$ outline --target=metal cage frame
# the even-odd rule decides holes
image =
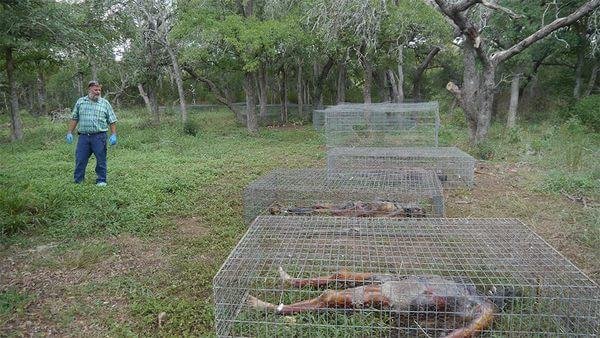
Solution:
[[[313,113],[313,120],[315,116],[324,113],[326,143],[327,147],[364,146],[370,147],[393,146],[437,146],[440,126],[439,105],[437,101],[417,103],[384,103],[362,104],[342,104],[329,107],[323,110]]]
[[[465,152],[455,147],[389,147],[385,148],[365,147],[336,147],[327,150],[327,170],[329,175],[352,175],[357,172],[364,171],[392,171],[410,168],[418,168],[432,170],[437,174],[445,188],[473,187],[474,179],[475,159]]]
[[[591,337],[599,334],[600,288],[593,281],[518,219],[410,219],[260,216],[253,223],[226,260],[213,280],[216,334],[220,337],[240,336],[249,337],[302,336],[342,337],[355,336],[389,337],[439,337],[460,333],[487,337],[514,336]],[[374,299],[375,291],[391,300],[387,303]],[[383,276],[394,276],[396,284],[387,283]],[[339,297],[349,298],[347,302],[333,303]]]
[[[328,210],[314,210],[321,212],[331,211],[332,215],[361,216],[349,208],[355,208],[357,203],[365,203],[388,202],[394,203],[390,213],[373,213],[375,217],[394,214],[395,217],[443,217],[444,211],[443,189],[440,180],[433,171],[420,169],[409,169],[392,172],[363,172],[353,175],[331,176],[323,169],[276,169],[254,181],[244,190],[244,218],[248,224],[258,215],[280,212],[289,215],[296,214],[291,208],[299,208],[303,210],[314,206],[320,209],[319,205],[328,204],[335,204]],[[276,204],[280,210],[274,211],[271,207]],[[347,207],[342,206],[352,202],[357,202]],[[363,216],[368,217],[369,213],[365,210]],[[401,214],[394,212],[403,210]],[[372,209],[375,206],[365,206]],[[301,214],[308,214],[305,212],[297,212]]]

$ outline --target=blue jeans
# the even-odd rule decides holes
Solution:
[[[76,160],[74,178],[75,183],[80,183],[84,180],[86,168],[90,157],[92,153],[96,156],[96,166],[95,171],[97,176],[96,183],[102,182],[106,182],[107,166],[106,160],[107,148],[106,132],[101,132],[99,133],[90,134],[80,133],[79,136],[76,149]]]

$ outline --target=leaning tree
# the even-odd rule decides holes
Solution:
[[[487,135],[491,120],[497,69],[502,63],[521,52],[531,45],[558,30],[575,22],[600,7],[600,0],[591,0],[587,1],[567,15],[560,17],[563,13],[557,12],[555,20],[542,26],[536,31],[507,48],[499,48],[488,37],[490,29],[487,25],[491,15],[500,12],[514,20],[518,20],[522,16],[503,3],[514,5],[515,1],[477,0],[424,0],[435,5],[454,27],[464,40],[461,45],[463,56],[463,82],[461,87],[451,81],[447,85],[447,89],[454,94],[465,113],[469,128],[471,142],[475,144],[484,140]],[[529,6],[522,2],[520,6]]]

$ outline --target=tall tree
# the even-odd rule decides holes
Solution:
[[[499,65],[521,52],[534,43],[563,27],[570,25],[600,6],[600,0],[589,0],[571,13],[542,26],[532,34],[522,39],[508,48],[493,48],[494,44],[486,38],[485,26],[487,22],[487,14],[480,16],[475,16],[475,6],[483,6],[494,13],[499,11],[516,20],[519,16],[514,11],[495,2],[482,0],[463,0],[457,1],[435,0],[436,4],[444,15],[451,20],[464,39],[462,46],[464,70],[462,88],[452,82],[448,82],[447,89],[454,94],[465,113],[469,128],[471,143],[478,143],[486,139],[491,120],[496,74]]]
[[[20,56],[39,50],[47,50],[52,46],[58,46],[59,42],[64,43],[64,39],[72,30],[67,20],[69,16],[62,12],[60,8],[66,8],[71,5],[41,0],[20,0],[18,1],[4,1],[0,3],[0,47],[4,59],[7,82],[7,94],[10,99],[11,133],[11,139],[15,141],[23,138],[22,123],[18,105],[17,86],[15,79],[16,66]]]

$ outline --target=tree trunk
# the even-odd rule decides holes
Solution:
[[[261,118],[266,119],[268,114],[267,109],[267,74],[266,67],[263,63],[259,68],[258,75],[258,80],[259,102],[259,114]]]
[[[379,101],[382,102],[391,102],[391,95],[388,83],[386,72],[385,70],[384,70],[380,72],[376,71],[375,73],[375,77],[377,82],[380,83],[381,88],[375,91],[378,93],[381,93],[379,97]]]
[[[152,107],[150,101],[150,100],[141,83],[138,83],[137,87],[140,95],[143,99],[149,114],[152,114]]]
[[[153,123],[156,125],[160,125],[160,112],[158,108],[158,103],[157,90],[155,85],[153,84],[156,82],[152,82],[147,86],[148,88],[147,92],[149,100],[150,105],[151,113],[153,117]]]
[[[360,63],[362,64],[364,72],[363,96],[363,102],[368,104],[372,103],[371,90],[373,78],[373,69],[370,60],[368,60],[367,56],[361,53],[359,57]]]
[[[97,77],[98,69],[96,62],[92,61],[90,65],[91,76],[91,80],[99,81],[98,80],[98,75]]]
[[[185,125],[188,121],[188,114],[186,104],[185,95],[180,67],[175,52],[171,46],[167,43],[166,48],[171,59],[172,64],[179,97],[180,108],[181,112],[182,122]]]
[[[585,93],[585,96],[590,96],[595,86],[596,81],[597,79],[597,75],[600,69],[599,65],[596,62],[593,67]]]
[[[585,58],[585,50],[584,46],[580,46],[577,51],[577,61],[575,73],[575,82],[573,90],[573,94],[574,98],[578,99],[581,97],[582,77],[583,69]]]
[[[403,81],[404,83],[403,60],[403,46],[402,44],[398,44],[397,74],[398,78],[397,84],[397,101],[395,102],[403,102],[404,100]]]
[[[38,64],[37,90],[37,94],[38,108],[37,115],[47,115],[46,92],[46,86],[44,73]]]
[[[480,143],[486,139],[491,121],[492,111],[494,99],[495,77],[495,68],[493,65],[489,65],[483,68],[483,80],[478,98],[479,112],[478,116],[476,136],[475,143]]]
[[[414,73],[413,88],[413,99],[416,101],[420,101],[422,97],[422,77],[427,68],[433,59],[440,50],[440,47],[434,46],[423,61],[417,68]]]
[[[459,101],[465,112],[468,126],[469,128],[469,135],[471,143],[474,144],[476,139],[478,115],[478,109],[479,103],[477,99],[476,94],[480,84],[479,74],[477,69],[476,60],[476,53],[473,47],[464,47],[464,63],[463,86],[463,90],[464,94],[461,101]],[[466,45],[469,42],[465,42]]]
[[[5,50],[6,72],[10,99],[11,133],[11,141],[21,140],[23,137],[22,123],[19,111],[18,99],[16,87],[14,77],[14,61],[12,53],[14,51],[11,47],[7,47]]]
[[[80,98],[81,97],[85,95],[84,88],[84,81],[83,76],[84,74],[80,71],[78,71],[76,75],[76,84],[75,82],[76,89],[79,94]]]
[[[334,63],[333,59],[330,57],[323,67],[318,72],[318,66],[315,67],[315,83],[314,83],[312,99],[313,109],[323,109],[323,91],[324,83]]]
[[[385,76],[390,85],[389,88],[389,93],[391,102],[397,103],[401,102],[395,77],[393,70],[389,69],[385,72]]]
[[[340,62],[338,65],[338,71],[336,99],[336,103],[341,103],[346,101],[346,77],[347,73],[346,64],[345,62]]]
[[[519,73],[515,73],[512,78],[511,85],[511,91],[510,102],[507,119],[507,128],[510,129],[516,127],[516,117],[518,109],[519,97],[519,82],[521,74]]]
[[[287,80],[287,74],[286,69],[284,64],[281,69],[281,83],[280,87],[281,91],[280,91],[281,113],[281,121],[285,123],[289,122],[288,121],[288,113]]]
[[[247,130],[252,134],[258,133],[258,123],[256,114],[255,89],[255,74],[251,72],[246,72],[244,78],[243,86],[244,88],[246,99],[246,120]]]
[[[28,85],[23,88],[23,90],[24,94],[28,93],[30,95],[27,95],[28,99],[28,111],[35,117],[39,116],[39,113],[36,111],[37,107],[37,95],[36,84],[34,83],[35,84]]]
[[[302,66],[300,62],[298,62],[297,73],[297,94],[298,112],[300,117],[304,119],[305,118],[303,106],[303,89],[302,70]]]

